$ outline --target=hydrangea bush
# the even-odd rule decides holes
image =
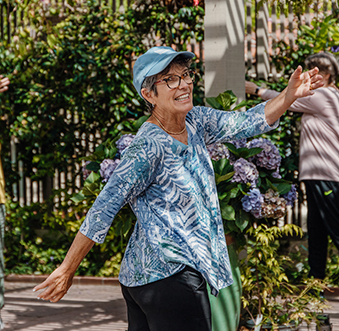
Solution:
[[[249,227],[256,223],[262,223],[271,224],[275,220],[285,216],[288,205],[292,206],[297,198],[297,194],[295,185],[281,178],[279,172],[279,168],[281,161],[281,157],[277,148],[269,139],[258,138],[247,141],[234,141],[224,144],[216,144],[208,146],[208,150],[214,167],[221,210],[226,233],[231,233],[236,236],[239,242],[244,244],[244,234]]]

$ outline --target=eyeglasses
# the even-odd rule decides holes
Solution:
[[[195,76],[195,72],[192,70],[188,70],[180,76],[176,75],[171,75],[170,77],[166,78],[160,80],[155,82],[154,84],[157,84],[163,81],[165,81],[169,89],[174,89],[180,86],[181,82],[181,78],[182,79],[188,84],[192,84],[194,82]]]

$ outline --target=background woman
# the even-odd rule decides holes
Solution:
[[[128,310],[129,331],[140,330],[168,331],[211,330],[211,313],[206,284],[210,286],[212,294],[216,296],[220,289],[233,283],[218,200],[212,164],[205,145],[253,136],[276,127],[278,119],[297,98],[313,94],[309,87],[316,88],[321,85],[318,81],[317,68],[304,74],[299,67],[292,76],[288,88],[276,98],[266,103],[261,104],[246,112],[226,112],[204,107],[193,107],[193,89],[194,73],[189,67],[194,54],[189,52],[177,52],[168,47],[154,47],[138,58],[134,66],[134,86],[146,102],[151,112],[149,119],[142,125],[130,146],[125,149],[121,161],[90,210],[61,266],[54,271],[45,282],[37,286],[34,290],[46,289],[39,294],[39,298],[56,302],[64,296],[71,285],[74,274],[80,263],[95,242],[102,243],[115,216],[123,205],[129,203],[138,219],[128,244],[121,267],[119,278]]]
[[[305,182],[308,205],[308,215],[307,219],[309,259],[310,270],[309,275],[321,279],[325,278],[326,261],[327,257],[328,235],[332,238],[334,244],[339,250],[339,129],[339,91],[335,84],[339,73],[339,66],[335,57],[330,53],[323,52],[309,56],[305,61],[305,65],[308,69],[319,68],[319,73],[322,77],[323,87],[314,91],[314,95],[297,100],[288,108],[292,111],[302,112],[300,145],[299,180]],[[254,83],[246,82],[246,92],[250,94],[256,94],[266,101],[279,95],[276,91],[260,88]]]

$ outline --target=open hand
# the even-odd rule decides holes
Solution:
[[[288,83],[287,92],[286,96],[294,99],[313,95],[315,93],[312,91],[324,85],[322,76],[318,75],[319,69],[315,68],[305,72],[302,71],[302,67],[298,65],[298,67],[291,76]]]
[[[44,289],[44,292],[39,293],[38,298],[52,302],[57,302],[65,295],[72,284],[73,276],[66,273],[59,267],[42,283],[34,288],[33,291],[38,291]]]
[[[8,91],[8,86],[10,83],[9,79],[6,76],[4,79],[2,75],[0,75],[0,93],[5,92],[7,89]]]

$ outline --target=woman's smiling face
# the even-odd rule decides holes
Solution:
[[[183,75],[188,75],[189,69],[184,66],[174,65],[165,75],[158,77],[158,81],[160,81],[156,86],[157,88],[157,95],[153,92],[152,98],[152,102],[155,106],[154,110],[156,110],[164,115],[167,114],[180,115],[178,114],[186,115],[193,107],[193,83],[187,84],[183,78],[181,78],[180,85],[176,88],[170,89],[165,81],[160,80],[164,79],[168,79],[171,75],[176,75],[180,77],[183,77]]]

